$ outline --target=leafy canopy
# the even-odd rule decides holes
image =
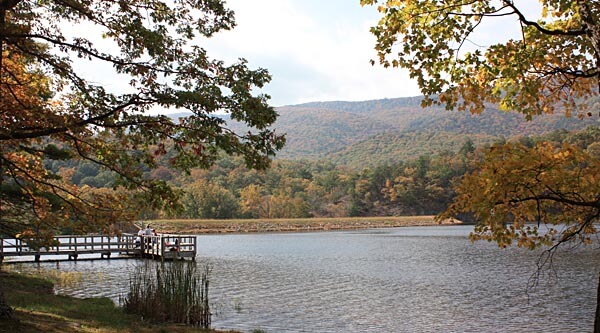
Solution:
[[[525,3],[506,0],[483,1],[391,0],[360,0],[363,5],[377,5],[382,18],[371,31],[377,38],[376,49],[381,65],[408,69],[411,77],[416,79],[425,97],[422,105],[441,104],[448,109],[468,110],[473,113],[481,113],[488,103],[499,104],[503,110],[521,112],[529,120],[536,115],[563,110],[567,116],[574,114],[584,118],[592,102],[597,100],[600,84],[600,1],[540,0],[538,13],[523,7]],[[472,235],[473,239],[493,240],[503,247],[516,241],[518,245],[530,248],[542,245],[553,245],[550,251],[566,241],[578,238],[586,244],[596,231],[595,223],[600,219],[600,161],[576,146],[541,144],[531,147],[511,143],[488,148],[479,160],[474,171],[466,175],[457,189],[457,197],[441,218],[450,217],[460,213],[472,213],[479,223]],[[496,41],[487,46],[476,45],[471,39],[484,23],[501,19],[507,24],[514,22],[522,32],[520,38]],[[542,234],[540,226],[548,227]]]
[[[548,143],[543,142],[531,147],[516,143],[510,143],[491,147],[483,156],[479,156],[474,171],[465,175],[456,190],[457,194],[453,204],[442,214],[441,218],[451,217],[463,212],[473,213],[477,220],[486,222],[477,225],[470,237],[474,240],[482,239],[496,241],[502,248],[516,241],[517,245],[533,249],[541,245],[557,245],[572,240],[578,240],[589,244],[597,229],[594,223],[600,221],[600,159],[594,157],[575,146],[565,144],[557,148]]]
[[[506,110],[514,110],[524,114],[530,119],[535,115],[562,110],[568,115],[574,113],[583,118],[589,99],[598,94],[600,71],[600,2],[594,1],[539,0],[539,12],[523,9],[524,2],[501,0],[488,1],[480,0],[473,1],[453,0],[446,1],[426,0],[361,0],[362,5],[377,5],[382,18],[371,30],[377,39],[376,47],[379,63],[386,67],[390,66],[408,69],[411,77],[416,79],[425,98],[422,105],[442,104],[448,109],[468,110],[474,113],[482,113],[486,102],[498,104]],[[493,42],[488,46],[478,46],[471,39],[481,26],[493,20],[502,20],[508,24],[515,24],[522,30],[521,38]]]
[[[269,96],[254,92],[271,80],[265,69],[250,70],[244,58],[232,64],[210,58],[198,42],[222,30],[232,29],[235,25],[233,13],[221,0],[171,1],[145,0],[121,1],[67,1],[1,0],[0,5],[0,145],[1,199],[0,233],[13,234],[20,230],[17,224],[27,220],[32,233],[52,232],[57,226],[96,231],[122,219],[132,218],[127,213],[133,209],[140,210],[143,205],[171,208],[176,207],[179,195],[163,181],[150,179],[144,175],[156,166],[157,158],[167,158],[171,166],[184,170],[211,165],[222,151],[243,156],[249,167],[263,168],[269,165],[270,158],[284,145],[284,137],[270,128],[278,115],[267,103]],[[100,165],[116,175],[118,180],[112,190],[73,186],[69,181],[69,170],[51,171],[45,164],[50,159],[81,159]],[[115,72],[114,81],[124,88],[117,90],[98,83],[95,77],[85,77],[83,65],[110,68]],[[218,113],[228,112],[232,118],[248,125],[244,133],[234,133]],[[185,110],[191,114],[176,121],[156,114],[158,110]],[[166,157],[168,147],[174,148]]]

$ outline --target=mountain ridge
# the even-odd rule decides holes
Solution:
[[[489,105],[480,116],[458,111],[449,111],[439,106],[421,108],[421,96],[416,96],[351,102],[345,101],[313,102],[277,107],[279,117],[273,127],[287,136],[286,146],[278,153],[277,158],[294,160],[305,159],[325,159],[332,162],[357,167],[363,167],[378,163],[390,162],[443,152],[456,152],[468,138],[478,144],[488,144],[492,142],[516,136],[536,136],[559,130],[579,130],[589,126],[600,126],[600,118],[569,118],[562,114],[552,114],[537,116],[528,122],[521,113],[502,111],[497,106]],[[224,115],[228,127],[235,131],[244,132],[248,128]]]

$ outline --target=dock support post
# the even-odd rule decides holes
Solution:
[[[35,262],[39,262],[40,260],[40,254],[36,254],[35,257]]]

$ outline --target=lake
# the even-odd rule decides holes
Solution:
[[[564,249],[555,255],[552,269],[543,269],[536,288],[528,288],[540,253],[516,248],[500,249],[493,243],[482,242],[470,243],[467,237],[473,226],[448,226],[444,227],[414,227],[331,232],[207,235],[199,236],[198,263],[207,263],[212,267],[210,291],[210,298],[213,309],[213,327],[248,332],[258,328],[270,332],[592,332],[596,300],[596,290],[600,268],[597,245]],[[129,275],[141,261],[133,259],[42,263],[38,267],[80,271],[88,278],[78,286],[59,288],[56,292],[82,297],[107,296],[116,300],[127,291]],[[38,264],[24,264],[23,269],[33,269]]]

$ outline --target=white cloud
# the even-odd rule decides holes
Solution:
[[[361,8],[357,1],[353,2],[339,0],[326,2],[311,0],[300,1],[296,0],[234,0],[226,4],[236,12],[237,27],[232,31],[219,33],[206,42],[206,47],[213,56],[233,61],[239,56],[249,60],[250,66],[267,68],[273,76],[273,82],[264,90],[272,96],[273,105],[281,105],[320,100],[360,100],[415,95],[419,93],[415,83],[409,80],[405,72],[370,66],[369,59],[376,57],[373,48],[375,41],[368,28],[376,23],[378,16],[372,7]]]
[[[358,0],[229,0],[226,5],[235,11],[237,25],[233,30],[219,32],[211,38],[197,41],[209,51],[209,56],[232,63],[241,57],[247,59],[251,68],[263,67],[269,70],[274,79],[263,91],[272,96],[271,103],[276,106],[314,101],[337,100],[364,100],[390,97],[411,96],[419,94],[416,84],[409,79],[404,71],[371,66],[369,60],[376,57],[374,49],[375,39],[368,29],[377,22],[379,15],[373,7],[361,7]],[[73,65],[86,77],[97,83],[105,85],[109,90],[123,92],[130,90],[127,77],[117,75],[109,65],[79,60]],[[80,25],[76,27],[67,27],[66,30],[87,31],[96,44],[110,50],[116,47],[100,37],[99,32],[92,26]]]
[[[358,0],[229,0],[226,5],[235,11],[237,26],[231,31],[222,31],[209,39],[199,40],[199,44],[207,49],[211,57],[234,63],[240,56],[247,59],[251,68],[263,67],[269,70],[273,77],[272,82],[263,91],[272,96],[271,103],[276,106],[314,101],[339,100],[350,101],[420,95],[417,85],[404,70],[371,66],[369,60],[377,57],[374,50],[375,38],[368,29],[377,23],[380,15],[373,6],[361,7]],[[514,17],[493,20],[481,26],[471,38],[473,44],[465,48],[474,48],[478,45],[486,46],[499,39],[519,38],[519,30]],[[127,91],[127,80],[116,76],[112,70],[81,62],[80,66],[84,73],[116,90]],[[539,12],[539,3],[528,0],[519,0],[519,6],[525,5],[528,12]],[[106,43],[100,39],[99,43]]]

